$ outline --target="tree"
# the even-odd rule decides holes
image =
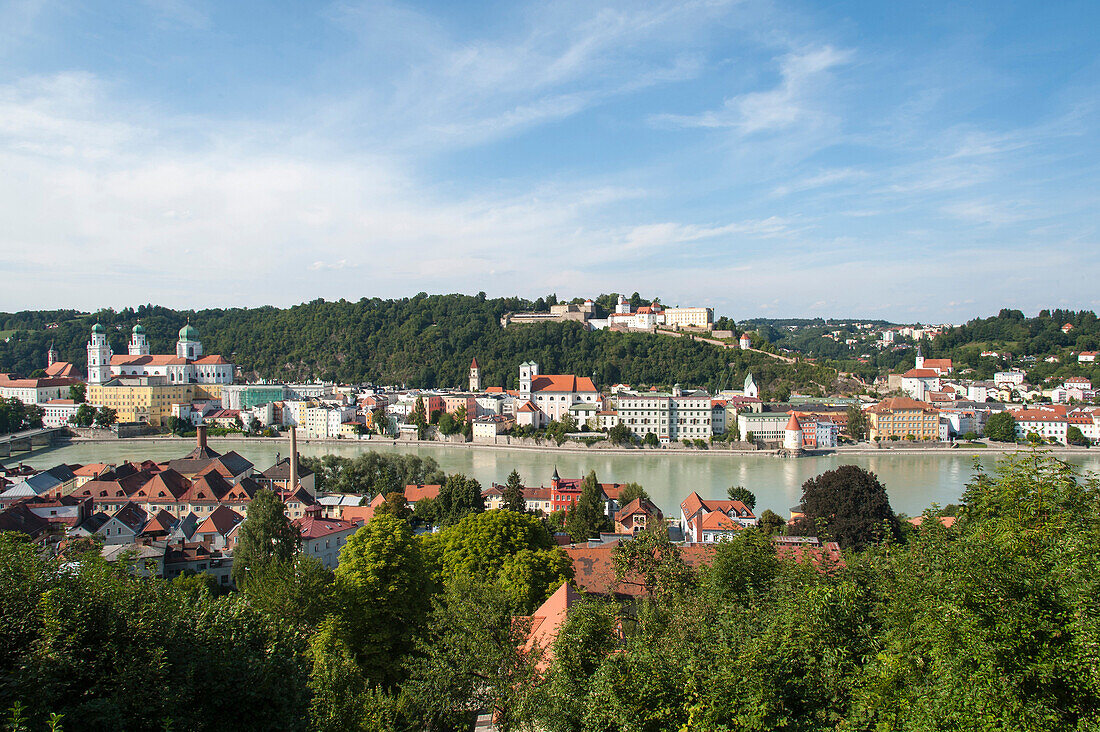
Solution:
[[[649,496],[642,486],[634,481],[623,485],[620,489],[617,501],[620,507],[624,507],[636,499],[650,500]]]
[[[1067,430],[1066,437],[1067,444],[1081,446],[1089,446],[1091,443],[1089,439],[1085,437],[1081,430],[1075,425],[1070,425]]]
[[[253,566],[248,572],[248,581],[243,590],[251,605],[267,612],[273,617],[292,623],[304,629],[312,630],[331,612],[334,602],[334,575],[315,557],[298,553],[290,561],[274,561],[264,565]]]
[[[526,502],[524,496],[524,487],[520,476],[516,470],[512,470],[508,477],[502,493],[502,502],[501,507],[506,510],[521,512],[526,511]]]
[[[383,515],[389,515],[401,520],[407,520],[412,517],[413,513],[408,504],[404,492],[389,492],[385,497],[385,501],[375,509],[374,516]]]
[[[659,522],[637,534],[630,540],[620,544],[613,552],[613,562],[619,583],[637,585],[651,598],[659,602],[683,593],[692,585],[693,573],[683,559],[681,549],[670,541],[666,524]]]
[[[86,385],[82,383],[78,384],[70,385],[68,392],[68,398],[79,404],[85,403],[86,397]]]
[[[987,421],[984,434],[992,440],[999,442],[1016,442],[1016,420],[1010,411],[1003,411],[991,415]]]
[[[594,471],[591,471],[583,480],[581,484],[581,494],[576,503],[569,508],[566,518],[565,528],[574,542],[585,541],[591,537],[598,536],[600,531],[610,530],[610,522],[606,514],[605,496]]]
[[[439,524],[445,526],[456,523],[468,514],[481,512],[485,510],[484,499],[479,482],[462,474],[455,474],[448,477],[441,486],[437,500]]]
[[[643,444],[648,447],[656,447],[660,444],[656,434],[652,432],[648,432],[645,436],[643,440]]]
[[[786,524],[783,518],[770,509],[766,509],[760,516],[758,525],[760,530],[770,535],[774,535],[782,531]]]
[[[95,421],[96,426],[105,428],[114,424],[117,420],[117,412],[112,408],[103,406],[96,411],[94,422]]]
[[[253,569],[261,569],[272,563],[291,561],[297,553],[301,538],[299,532],[286,516],[284,503],[270,490],[265,488],[258,490],[249,505],[247,518],[239,528],[237,544],[234,550],[232,572],[234,581],[239,587],[246,588],[250,579],[249,572]]]
[[[637,439],[630,428],[626,424],[620,423],[610,428],[607,432],[608,440],[614,444],[623,445],[631,445],[635,443]]]
[[[456,424],[455,418],[448,412],[445,412],[440,415],[438,423],[438,428],[441,433],[445,435],[453,435],[460,429],[460,425]]]
[[[741,486],[731,486],[727,491],[728,499],[735,501],[740,501],[751,510],[755,508],[756,502],[756,497],[751,491]]]
[[[866,439],[868,428],[867,416],[858,406],[854,404],[848,407],[846,432],[853,440],[861,440]]]
[[[374,518],[350,537],[340,553],[340,561],[335,572],[336,589],[340,604],[339,612],[324,622],[334,626],[331,630],[350,650],[363,674],[371,683],[392,684],[401,677],[401,663],[406,654],[412,649],[417,630],[422,627],[428,612],[433,588],[426,570],[420,544],[408,523],[390,515],[383,514]]]
[[[755,443],[756,439],[754,432],[750,431],[747,431],[745,437],[746,442]]]
[[[71,419],[78,427],[90,427],[93,423],[96,416],[96,412],[95,408],[85,402],[79,406]]]
[[[423,397],[418,397],[410,416],[409,421],[417,427],[417,439],[420,440],[426,439],[428,428],[428,418],[424,402]]]
[[[874,474],[854,465],[844,465],[808,480],[803,485],[802,507],[804,516],[799,520],[798,531],[806,535],[822,536],[837,541],[843,549],[861,549],[881,539],[897,540],[900,536],[899,522],[891,508],[886,491]]]
[[[249,425],[249,431],[254,434],[258,434],[263,429],[263,425],[259,419],[255,416],[250,419]]]

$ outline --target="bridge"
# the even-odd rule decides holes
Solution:
[[[13,452],[28,452],[36,448],[49,446],[60,436],[67,434],[67,429],[63,427],[55,427],[53,428],[42,428],[27,430],[22,432],[0,435],[0,458],[10,457]]]

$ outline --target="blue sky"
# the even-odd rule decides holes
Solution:
[[[905,322],[958,322],[1008,306],[1097,308],[1100,249],[1100,3],[770,2],[711,0],[675,3],[519,2],[482,3],[133,1],[0,0],[0,309],[121,306],[152,302],[178,307],[286,305],[318,298],[401,297],[421,291],[573,296],[618,291],[659,294],[666,304],[710,304],[729,317],[866,316]]]

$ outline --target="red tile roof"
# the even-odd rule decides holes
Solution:
[[[577,377],[573,375],[538,375],[531,380],[531,392],[595,392],[596,388],[589,377]]]

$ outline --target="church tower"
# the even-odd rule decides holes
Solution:
[[[482,388],[481,385],[480,370],[475,356],[472,360],[470,367],[469,380],[469,391],[474,392],[480,392]]]
[[[918,351],[915,360],[915,369],[922,369],[924,366],[925,359],[923,356],[922,349],[918,345]]]
[[[748,397],[755,398],[759,397],[759,390],[753,379],[750,371],[746,377],[743,386],[743,396]]]
[[[91,329],[91,339],[87,345],[88,379],[88,384],[102,384],[110,379],[110,362],[113,354],[107,339],[106,327],[97,322]]]
[[[531,396],[532,380],[538,376],[539,368],[538,363],[532,362],[525,362],[520,365],[519,384],[520,400],[530,400]]]
[[[128,354],[132,356],[140,356],[149,355],[150,351],[147,338],[144,327],[138,324],[133,327],[132,332],[131,339],[128,345]]]
[[[59,353],[55,348],[52,340],[47,353],[47,368],[51,367],[55,363],[59,360]]]
[[[202,357],[202,347],[201,343],[198,339],[198,331],[188,323],[178,332],[177,351],[177,357],[187,359],[196,359]]]

